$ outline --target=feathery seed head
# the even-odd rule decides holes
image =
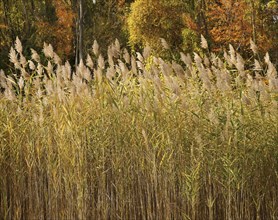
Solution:
[[[136,52],[137,59],[141,62],[143,63],[144,61],[144,57],[140,54],[142,53]]]
[[[18,85],[20,90],[22,90],[24,86],[24,80],[22,76],[21,76],[19,80],[18,81]]]
[[[77,74],[78,74],[82,75],[83,73],[84,71],[85,73],[86,68],[84,64],[83,59],[81,59],[77,67],[77,72],[76,70]]]
[[[120,60],[118,60],[118,62],[120,69],[121,73],[126,76],[127,75],[129,70],[128,69],[124,63]]]
[[[27,64],[27,61],[25,57],[24,57],[22,53],[20,53],[20,63],[24,68]]]
[[[224,69],[224,65],[223,61],[219,58],[217,59],[218,63],[217,65],[220,69]]]
[[[255,43],[254,43],[252,39],[250,39],[250,48],[253,52],[255,54],[259,53],[258,52],[258,48]]]
[[[12,101],[16,99],[16,97],[13,90],[9,86],[5,89],[4,94],[4,98],[5,96],[8,100]]]
[[[36,68],[35,63],[34,65],[33,61],[29,60],[28,63],[29,63],[29,67],[31,70],[35,70]]]
[[[20,69],[21,73],[21,74],[24,78],[25,79],[29,79],[30,78],[30,74],[24,69],[26,68],[22,68]]]
[[[16,37],[15,46],[16,51],[21,54],[23,50],[21,41],[20,41],[18,37]]]
[[[143,70],[145,70],[145,68],[142,62],[140,61],[136,61],[136,62],[138,69]]]
[[[114,46],[115,46],[115,49],[117,53],[120,53],[121,48],[119,40],[116,38]]]
[[[96,80],[100,83],[101,83],[103,78],[101,69],[99,68],[98,68],[95,73],[97,74],[95,74]]]
[[[194,60],[197,66],[200,65],[201,65],[202,61],[201,57],[197,54],[198,53],[193,52],[194,56]]]
[[[10,61],[12,63],[15,65],[19,63],[17,56],[17,54],[14,48],[12,47],[11,47],[9,55]]]
[[[211,56],[210,61],[211,61],[213,65],[217,66],[218,64],[218,58],[215,53],[211,53],[210,56]]]
[[[144,49],[143,53],[143,57],[146,59],[150,56],[151,52],[151,49],[149,45],[147,45]]]
[[[162,73],[164,76],[168,76],[172,71],[172,70],[171,66],[167,63],[166,63],[162,60],[161,59],[160,69]]]
[[[138,74],[136,60],[134,56],[132,55],[131,59],[131,63],[132,73],[136,75]]]
[[[278,78],[272,78],[270,79],[269,80],[269,87],[270,91],[273,91],[278,92]]]
[[[237,57],[236,55],[236,67],[240,72],[244,71],[244,60],[240,54],[236,53]]]
[[[255,59],[254,64],[254,69],[255,71],[259,71],[263,69],[262,68],[258,60]]]
[[[236,64],[236,53],[232,45],[230,43],[229,46],[229,51],[231,63]]]
[[[204,59],[204,63],[206,67],[210,67],[210,61],[206,55],[205,55]]]
[[[54,89],[52,80],[48,79],[47,79],[45,83],[45,88],[48,95],[51,95],[53,93]]]
[[[113,56],[108,54],[108,62],[109,66],[114,66],[115,65],[114,61]]]
[[[227,53],[225,49],[224,53],[224,57],[230,67],[233,65],[233,61],[232,63],[231,59]]]
[[[88,82],[90,82],[92,80],[92,76],[90,70],[87,68],[86,67],[83,73],[83,78]]]
[[[43,66],[39,63],[38,62],[37,69],[38,76],[42,76],[43,74]]]
[[[86,64],[91,70],[94,68],[94,63],[90,55],[88,54],[87,53]]]
[[[99,46],[97,41],[95,39],[92,47],[93,51],[93,53],[96,55],[94,56],[98,56],[99,52]]]
[[[49,61],[48,60],[48,64],[46,68],[46,69],[50,77],[51,75],[52,77],[53,71],[53,66],[51,62]]]
[[[264,58],[266,64],[267,64],[271,63],[269,53],[267,52]]]
[[[59,55],[54,52],[53,55],[54,53],[53,57],[54,63],[58,65],[60,65],[62,62],[61,58],[58,56]]]
[[[124,50],[123,57],[126,63],[129,64],[130,62],[130,55],[126,48]]]
[[[208,45],[207,41],[203,35],[201,35],[201,47],[204,49],[208,49]]]
[[[184,76],[184,71],[181,65],[177,64],[176,62],[172,62],[172,67],[177,76],[180,76],[178,77],[183,78]]]
[[[98,66],[100,69],[104,69],[105,67],[105,62],[103,56],[100,54],[98,58]]]
[[[47,45],[48,44],[44,43],[43,52],[44,54],[47,58],[51,58],[52,59],[54,55],[54,51],[52,45],[51,44]]]
[[[70,63],[67,61],[64,66],[65,68],[65,74],[67,74],[63,76],[65,76],[64,79],[68,79],[69,80],[71,76],[72,72],[72,69]]]
[[[37,52],[33,49],[31,49],[31,58],[35,61],[39,63],[40,63],[40,57]]]
[[[167,42],[164,38],[160,38],[161,44],[162,45],[164,49],[169,50],[170,48],[170,47]]]
[[[109,68],[108,66],[106,73],[106,77],[111,81],[112,81],[114,76],[115,76],[115,69],[114,68],[110,66]]]
[[[5,74],[3,70],[1,68],[0,73],[0,85],[2,88],[6,88],[7,87]]]
[[[192,64],[192,60],[190,54],[185,55],[185,54],[181,52],[180,54],[181,58],[181,59],[186,65],[191,66]]]

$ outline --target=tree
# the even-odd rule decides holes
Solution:
[[[84,1],[82,0],[78,0],[78,18],[76,22],[76,44],[75,61],[75,65],[77,66],[81,59],[82,60],[83,58],[83,38],[84,14],[83,10],[84,8]]]
[[[83,49],[83,53],[85,54],[91,51],[92,43],[95,39],[99,44],[101,53],[105,54],[107,48],[116,38],[120,41],[123,46],[127,46],[127,32],[125,28],[126,16],[131,0],[117,0],[97,1],[95,5],[92,0],[84,0],[84,16],[83,20],[84,22]]]
[[[136,0],[131,6],[131,11],[128,18],[129,41],[132,46],[140,45],[144,46],[148,44],[154,49],[158,52],[161,51],[160,39],[164,38],[171,47],[175,48],[179,48],[182,43],[182,35],[181,35],[184,25],[182,16],[184,12],[185,4],[183,1],[171,1],[149,0]]]
[[[32,22],[35,17],[36,13],[36,8],[34,0],[25,0],[27,1],[19,0],[0,0],[0,67],[4,67],[8,65],[8,61],[7,56],[8,52],[13,41],[15,40],[16,36],[21,36],[23,43],[27,44],[32,41],[33,43],[35,30],[33,26],[33,22]]]
[[[61,0],[52,0],[50,5],[48,5],[46,11],[52,11],[52,20],[49,16],[44,20],[40,19],[36,22],[37,26],[37,32],[38,36],[37,37],[38,45],[42,45],[44,41],[53,44],[57,52],[61,57],[68,58],[72,55],[73,51],[73,39],[74,37],[73,30],[75,14],[73,11],[69,2]]]
[[[249,46],[249,41],[252,36],[252,27],[250,23],[245,20],[245,13],[248,8],[247,4],[242,0],[220,0],[216,1],[209,2],[208,9],[206,13],[208,21],[208,31],[211,38],[213,42],[213,49],[217,51],[221,50],[221,47],[226,47],[227,49],[228,44],[232,44],[237,48],[243,50],[247,49]]]
[[[250,52],[249,47],[249,40],[252,39],[263,53],[269,51],[272,57],[277,60],[277,53],[278,49],[277,45],[278,27],[278,22],[275,21],[275,15],[277,15],[277,1],[252,0],[220,0],[216,1],[212,1],[208,4],[208,8],[206,11],[206,15],[208,24],[209,36],[212,41],[214,51],[220,51],[222,47],[227,47],[230,43],[240,50],[245,54]]]
[[[274,0],[268,1],[270,0],[254,0],[255,2],[255,9],[253,23],[254,23],[253,27],[255,28],[254,33],[256,42],[260,50],[260,51],[265,52],[264,53],[268,51],[270,53],[273,60],[275,62],[278,64],[278,19],[277,21],[278,13],[278,2]],[[248,15],[252,18],[253,16]]]

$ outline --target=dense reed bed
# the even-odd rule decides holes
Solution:
[[[21,44],[18,39],[10,54],[10,59],[14,66],[13,74],[0,73],[1,90],[0,105],[0,219],[197,219],[278,219],[278,84],[277,73],[267,54],[262,61],[251,58],[248,62],[254,62],[254,66],[246,68],[243,58],[230,46],[229,50],[222,59],[206,51],[192,56],[181,53],[180,58],[169,62],[152,55],[150,48],[146,48],[143,53],[130,54],[116,41],[108,50],[107,60],[98,53],[98,44],[94,43],[92,55],[87,57],[86,62],[81,62],[74,73],[68,62],[63,64],[50,45],[45,45],[41,57],[32,49],[32,59],[28,60],[24,57]],[[206,48],[205,39],[202,46]]]

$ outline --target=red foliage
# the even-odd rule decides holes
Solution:
[[[252,26],[245,18],[245,14],[248,7],[246,3],[242,0],[217,0],[219,1],[209,2],[208,9],[206,14],[208,21],[208,30],[211,38],[214,43],[214,50],[220,50],[222,46],[227,47],[228,44],[231,44],[240,49],[246,49],[249,45],[249,41],[252,36]]]
[[[66,55],[70,55],[72,52],[73,31],[74,19],[75,15],[71,8],[64,2],[60,0],[54,0],[53,3],[55,7],[55,9],[56,15],[58,19],[56,23],[55,31],[55,35],[57,42],[57,51]]]

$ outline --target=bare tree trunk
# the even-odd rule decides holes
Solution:
[[[257,43],[256,40],[257,42],[256,35],[256,17],[255,4],[254,0],[251,0],[252,13],[251,17],[252,27],[253,42],[256,44]]]
[[[79,27],[78,22],[79,24],[79,18],[77,18],[76,21],[75,36],[76,40],[75,38],[75,66],[77,66],[79,61],[79,30],[78,25]]]
[[[34,12],[35,9],[35,5],[34,0],[31,0],[31,7]]]
[[[79,23],[79,60],[83,59],[83,20],[84,16],[83,9],[83,0],[80,0],[79,12],[80,16]]]
[[[78,65],[81,59],[83,59],[83,25],[84,12],[83,10],[84,2],[83,0],[79,0],[78,3],[78,18],[76,24],[76,47],[75,62],[76,66]]]

